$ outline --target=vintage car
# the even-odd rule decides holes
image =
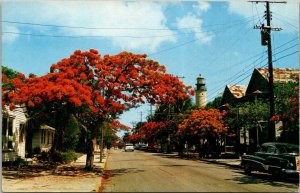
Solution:
[[[253,171],[267,172],[277,177],[280,177],[284,175],[299,176],[300,167],[299,146],[286,143],[271,142],[265,143],[260,147],[259,151],[254,153],[254,155],[242,155],[241,165],[244,169],[246,174],[250,174],[252,170]]]

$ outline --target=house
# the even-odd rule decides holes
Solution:
[[[13,111],[9,110],[10,109],[4,110],[3,109],[2,124],[2,161],[13,161],[18,157],[25,158],[25,151],[26,127],[26,123],[27,119],[24,112],[24,109],[17,106]]]
[[[226,85],[226,86],[223,93],[222,100],[221,104],[226,104],[226,103],[230,104],[240,101],[238,100],[245,96],[246,90],[247,87],[244,85]]]
[[[27,152],[31,152],[33,149],[38,148],[42,151],[48,151],[51,149],[54,137],[55,129],[46,125],[42,125],[38,128],[34,129],[30,128],[33,127],[28,124],[28,119],[25,114],[25,108],[21,108],[18,106],[13,110],[9,110],[9,108],[3,110],[2,123],[2,161],[5,162],[9,161],[13,161],[19,158],[25,159]]]
[[[269,91],[269,76],[268,68],[258,68],[253,70],[248,86],[238,85],[232,85],[234,86],[226,85],[222,98],[221,108],[228,108],[226,104],[234,105],[233,104],[255,101],[257,99],[268,99]],[[253,128],[249,128],[247,129],[243,127],[237,129],[237,137],[236,141],[239,144],[249,145],[252,141],[256,144],[260,144],[267,141],[268,131],[268,120],[259,120],[258,123],[253,125]],[[295,77],[299,74],[299,69],[284,69],[278,68],[273,70],[273,79],[274,83],[285,83],[291,81],[295,81]],[[276,137],[280,137],[280,132],[279,128],[283,124],[280,122],[275,125],[276,133]],[[236,112],[237,112],[236,116],[238,117],[242,112],[237,107]]]
[[[246,95],[251,95],[252,93],[259,92],[264,95],[267,95],[269,92],[268,82],[269,83],[268,77],[269,71],[268,73],[268,68],[256,68],[258,69],[254,69],[254,70],[251,77],[246,91]],[[299,75],[299,69],[291,69],[275,68],[277,69],[273,69],[273,82],[276,83],[295,81],[294,77],[295,78],[298,73]]]
[[[32,141],[31,146],[31,150],[35,150],[43,152],[48,152],[51,148],[53,143],[55,131],[55,129],[47,125],[42,124],[39,128],[33,130]]]

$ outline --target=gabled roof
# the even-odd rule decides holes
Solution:
[[[298,74],[299,74],[299,69],[295,69],[281,68],[277,68],[273,69],[273,74],[274,82],[285,82],[294,81],[295,76]],[[257,68],[258,72],[268,81],[268,68]]]
[[[244,85],[227,85],[227,86],[229,90],[232,94],[234,98],[240,98],[244,96],[245,96],[246,90],[247,87]]]
[[[268,75],[269,75],[268,70],[268,68],[255,68],[253,72],[246,91],[246,95],[248,95],[254,93],[255,91],[259,91],[263,93],[268,93],[269,91],[268,84],[269,80]],[[273,69],[273,79],[274,83],[287,82],[291,81],[295,81],[295,77],[300,74],[299,73],[299,69],[276,68]]]
[[[244,95],[245,97],[246,87],[245,85],[226,85],[226,86],[223,93],[222,98],[222,102],[220,103],[224,104],[229,103],[229,104],[236,101],[238,99],[242,98]]]

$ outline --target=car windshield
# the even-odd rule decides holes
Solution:
[[[297,146],[286,146],[280,145],[282,146],[277,146],[278,152],[281,153],[290,153],[299,154],[299,147]]]
[[[287,148],[287,153],[295,153],[299,154],[299,148],[297,147],[287,147],[286,150]]]

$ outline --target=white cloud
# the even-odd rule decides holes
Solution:
[[[82,26],[92,28],[102,27],[107,29],[96,29],[66,28],[50,28],[47,31],[45,27],[35,27],[41,32],[65,35],[82,36],[111,36],[106,38],[110,39],[115,45],[125,49],[146,49],[152,51],[156,50],[163,42],[176,42],[175,34],[166,26],[167,21],[163,11],[164,3],[146,2],[104,1],[85,1],[84,3],[79,1],[49,1],[47,2],[22,3],[18,2],[10,3],[5,3],[4,8],[7,11],[3,13],[3,19],[6,20],[28,22],[34,23],[49,24],[68,26]],[[165,29],[167,30],[147,30],[144,28]],[[150,38],[128,38],[131,37],[152,37]]]
[[[278,3],[270,3],[270,8],[273,17],[271,22],[272,26],[277,27],[282,27],[284,32],[294,32],[298,33],[299,29],[299,5],[297,2],[293,1],[287,1],[289,2],[284,4]],[[263,18],[264,12],[266,8],[264,3],[259,3],[257,4],[248,2],[236,1],[229,1],[228,4],[228,11],[231,13],[235,13],[240,15],[246,18],[250,18],[254,16],[256,17],[259,13],[261,15],[259,20],[263,20]],[[258,24],[258,19],[256,19],[254,24]],[[252,22],[251,25],[253,24]]]
[[[203,22],[198,15],[189,14],[181,18],[177,19],[177,27],[180,28],[185,28],[184,30],[187,32],[191,32],[195,33],[195,37],[200,41],[200,43],[206,44],[211,42],[211,41],[214,36],[213,34],[208,32],[204,32],[202,29],[202,24]]]
[[[4,33],[2,36],[3,38],[3,42],[11,43],[15,41],[19,36],[18,32],[19,33],[20,32],[18,28],[14,25],[7,25],[3,26],[3,32],[12,32],[12,34],[8,34]]]
[[[206,11],[210,8],[210,4],[208,2],[202,1],[198,1],[196,5],[193,5],[194,8],[198,11]]]

